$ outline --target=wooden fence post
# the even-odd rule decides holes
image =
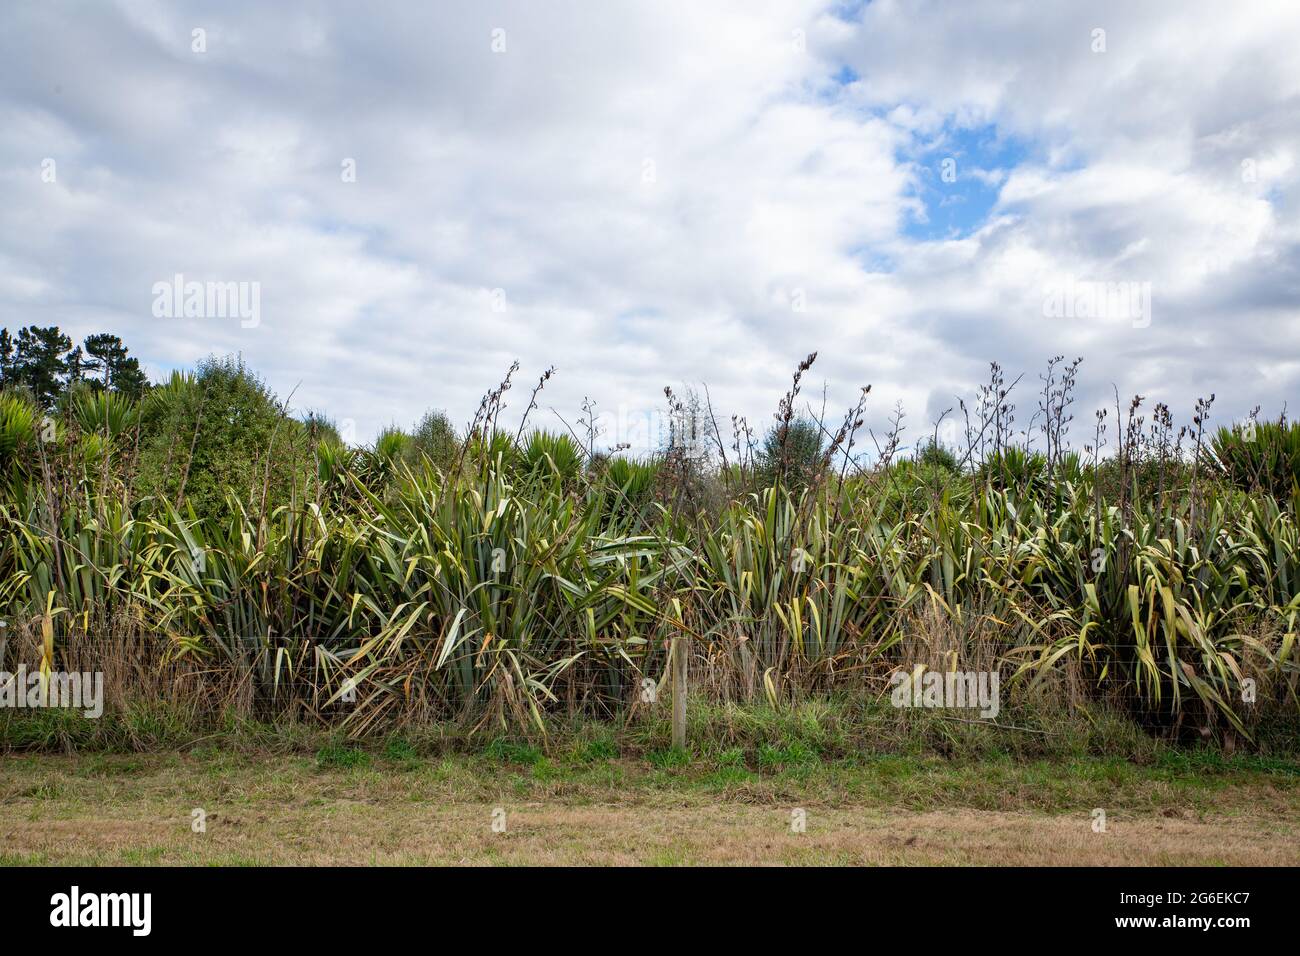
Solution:
[[[685,748],[686,742],[687,669],[688,655],[688,639],[686,635],[680,634],[673,637],[671,641],[673,703],[672,708],[672,743],[674,748]]]

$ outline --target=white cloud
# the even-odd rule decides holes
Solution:
[[[664,385],[708,380],[715,405],[762,426],[800,356],[821,349],[807,393],[829,378],[832,403],[845,404],[869,381],[875,423],[901,398],[915,427],[973,387],[991,358],[1032,376],[1050,354],[1082,354],[1089,395],[1106,397],[1111,381],[1188,410],[1196,393],[1218,391],[1224,412],[1280,405],[1297,383],[1296,109],[1300,15],[1291,3],[1253,4],[1226,15],[1217,3],[909,4],[877,0],[846,21],[816,2],[683,3],[458,3],[417,11],[232,3],[219,7],[125,3],[116,8],[9,7],[0,19],[0,324],[58,323],[77,336],[111,328],[157,370],[236,350],[296,405],[355,420],[363,437],[439,405],[463,421],[516,356],[520,389],[551,363],[560,369],[543,398],[572,421],[585,394],[609,410],[654,406]],[[1001,193],[985,224],[962,238],[919,242],[902,231],[918,207],[916,153],[967,125],[990,126],[1030,147],[1014,168],[963,159],[962,171]],[[1155,320],[1143,329],[1043,317],[1043,286],[1058,277],[1152,282]],[[149,313],[151,284],[179,272],[190,278],[261,282],[263,322],[254,330],[221,319],[156,321]],[[40,182],[40,160],[58,157],[58,184]],[[193,28],[207,30],[207,53],[190,51]],[[1090,51],[1093,28],[1106,29],[1106,53]],[[492,52],[492,30],[505,29],[506,52]],[[831,80],[847,65],[858,77],[847,87]],[[355,160],[356,183],[340,177],[343,161]],[[506,311],[494,311],[492,289],[504,289]]]

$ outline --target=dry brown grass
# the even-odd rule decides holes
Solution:
[[[1087,816],[963,810],[921,813],[850,808],[809,812],[806,833],[792,832],[789,811],[732,804],[670,808],[523,804],[506,807],[506,832],[492,832],[493,804],[462,804],[450,807],[373,805],[337,800],[321,807],[290,806],[209,816],[207,833],[192,834],[187,813],[131,819],[90,814],[69,820],[3,819],[0,835],[10,857],[52,864],[493,865],[1297,865],[1300,854],[1294,823],[1284,826],[1259,815],[1219,821],[1135,817],[1112,820],[1105,834],[1093,833]]]
[[[1293,785],[1272,780],[1224,783],[1199,802],[1178,798],[1161,782],[1108,794],[1106,833],[1093,832],[1091,808],[1075,799],[1056,811],[1033,810],[1024,796],[1010,793],[998,809],[975,808],[959,789],[947,793],[944,808],[915,812],[849,788],[829,797],[822,787],[788,780],[717,789],[676,785],[677,779],[641,769],[628,778],[617,761],[583,779],[535,784],[516,769],[460,758],[406,768],[325,770],[285,757],[254,756],[193,759],[38,757],[9,761],[0,771],[0,862],[53,864],[542,865],[1300,865],[1300,799]],[[206,833],[191,831],[191,810],[206,810]],[[806,810],[806,833],[791,830],[792,810]],[[505,811],[505,833],[493,832],[494,809]]]

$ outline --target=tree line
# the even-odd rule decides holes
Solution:
[[[0,389],[18,388],[27,390],[43,408],[53,408],[67,391],[83,381],[92,388],[121,393],[132,398],[140,398],[150,387],[147,377],[120,337],[107,332],[88,335],[79,346],[56,326],[30,326],[19,329],[15,337],[7,328],[0,328]]]

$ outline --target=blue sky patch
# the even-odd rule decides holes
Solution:
[[[862,12],[869,4],[871,0],[838,0],[831,5],[830,14],[841,21],[849,23],[859,23],[862,19]]]
[[[924,209],[909,217],[901,227],[905,236],[922,241],[964,238],[986,223],[1008,174],[1029,155],[1026,143],[1000,134],[994,124],[979,127],[961,127],[946,125],[938,135],[912,149],[900,152],[899,159],[915,166],[915,186],[910,193],[921,201]]]

